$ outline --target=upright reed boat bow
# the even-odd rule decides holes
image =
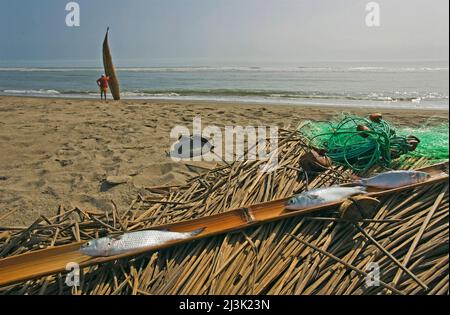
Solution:
[[[109,77],[109,87],[114,100],[120,100],[120,90],[118,78],[116,74],[115,68],[113,62],[108,40],[109,30],[109,26],[104,39],[103,46],[103,61],[105,74]]]

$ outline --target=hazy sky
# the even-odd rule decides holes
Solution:
[[[269,63],[298,62],[321,60],[362,60],[435,59],[448,60],[449,0],[377,0],[381,7],[381,25],[378,29],[365,26],[366,0],[150,0],[78,0],[81,10],[81,27],[70,28],[65,25],[67,0],[0,0],[0,62],[28,63],[34,60],[38,65],[50,60],[59,61],[61,65],[96,65],[101,63],[101,44],[107,25],[111,26],[111,44],[114,56],[119,66],[144,65],[215,63]]]

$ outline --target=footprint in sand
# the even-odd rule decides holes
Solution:
[[[113,210],[113,206],[110,201],[109,199],[97,198],[89,196],[83,196],[80,201],[83,203],[87,204],[99,210],[111,212]]]
[[[42,194],[49,195],[55,198],[59,198],[59,196],[57,192],[56,193],[55,189],[50,186],[47,186],[42,192]]]
[[[61,167],[66,167],[74,164],[75,163],[71,160],[63,160],[57,159],[55,160],[57,163],[58,161]]]

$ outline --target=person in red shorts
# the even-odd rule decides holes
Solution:
[[[106,100],[108,87],[109,76],[103,75],[97,81],[97,85],[99,86],[101,95],[101,100],[103,100],[103,95],[105,100]]]

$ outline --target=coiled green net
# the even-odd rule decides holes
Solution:
[[[310,122],[303,124],[299,131],[309,138],[311,147],[326,150],[326,154],[336,163],[344,165],[357,172],[363,172],[376,165],[390,167],[393,160],[401,156],[425,157],[437,163],[448,159],[449,127],[448,123],[430,126],[426,125],[420,128],[396,128],[387,121],[383,119],[378,122],[352,115],[344,115],[340,121],[334,122]],[[415,151],[411,151],[411,143],[408,143],[408,135],[413,135],[421,140]],[[360,131],[357,126],[366,126],[369,130]]]

